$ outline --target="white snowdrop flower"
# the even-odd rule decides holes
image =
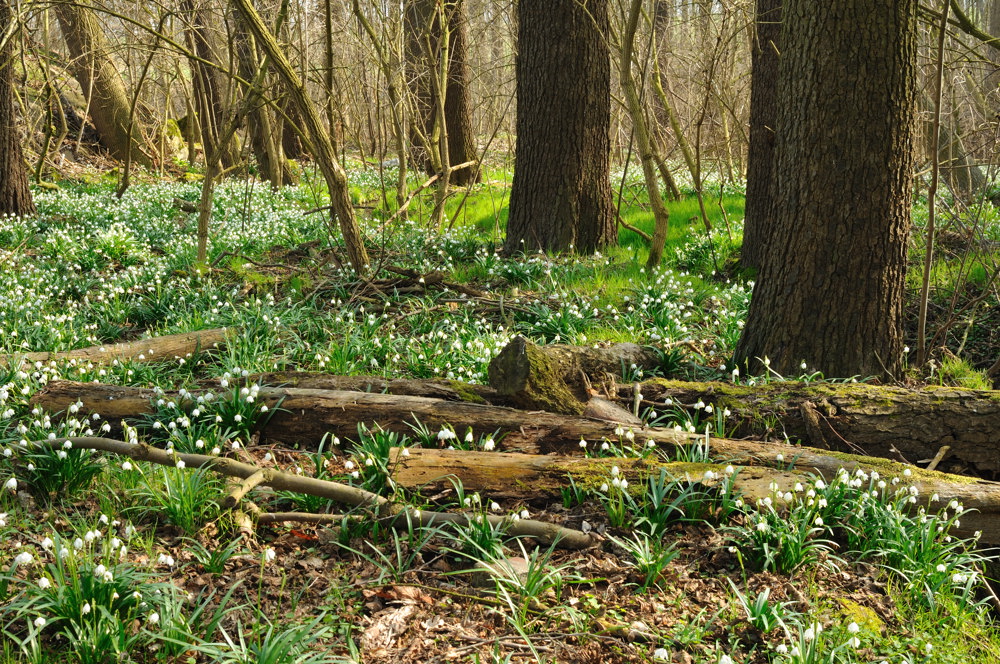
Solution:
[[[703,475],[703,480],[708,481],[714,480],[717,476],[712,470],[707,470]]]
[[[943,573],[947,571],[947,567],[943,564],[938,564],[936,568],[936,572]]]
[[[351,477],[355,479],[359,479],[360,475],[359,471],[356,470],[350,473]]]
[[[625,432],[623,427],[619,426],[614,429],[614,434],[619,437],[623,436]]]
[[[492,438],[488,438],[483,445],[483,449],[486,451],[493,451],[495,448],[495,443]]]
[[[90,614],[91,610],[91,606],[89,602],[86,602],[81,609],[81,613],[84,615]]]
[[[236,414],[233,418],[235,422],[239,423],[243,421],[243,418],[241,414]]]
[[[160,621],[160,617],[158,613],[154,611],[148,617],[148,622],[152,624],[156,624]]]
[[[530,518],[530,514],[528,510],[527,509],[523,509],[519,514],[520,518],[524,519],[528,519]]]
[[[929,642],[925,644],[924,649],[925,653],[929,656],[933,649],[933,645]]]
[[[365,465],[369,467],[373,466],[375,462],[373,458],[368,456],[365,460]]]
[[[775,651],[779,654],[786,654],[788,653],[788,649],[787,645],[783,644],[780,644],[775,647]]]
[[[261,405],[260,410],[260,412],[264,413],[269,411],[269,407],[265,404],[266,405]]]
[[[659,660],[666,661],[670,659],[670,655],[668,651],[664,648],[657,648],[653,653],[652,658],[655,660]]]
[[[624,478],[623,477],[620,481],[620,488],[623,490],[627,489],[627,488],[629,484],[628,480]]]
[[[789,653],[792,657],[799,657],[800,655],[800,651],[797,645],[793,645],[793,646]]]
[[[732,475],[736,472],[734,467],[731,465],[727,465],[727,466],[724,471],[726,475],[727,475],[731,476]]]
[[[344,463],[344,465],[345,469],[349,471],[353,470],[355,467],[354,461],[349,460]]]
[[[823,520],[821,516],[817,516],[814,522],[815,526],[822,527],[824,524]]]
[[[601,450],[603,451],[607,451],[610,449],[610,445],[608,441],[604,441],[601,445]]]
[[[948,505],[948,509],[954,510],[958,510],[959,508],[959,504],[957,500],[954,499],[950,501]]]
[[[705,408],[705,404],[703,400],[699,399],[699,401],[695,404],[694,408],[697,410],[700,410]]]
[[[41,616],[38,616],[33,622],[33,623],[37,628],[41,628],[45,626],[46,622],[47,622],[45,618]]]
[[[847,627],[847,631],[852,634],[856,634],[860,632],[860,627],[857,623],[852,621]]]
[[[27,464],[27,470],[30,472],[35,470],[36,466],[32,463]],[[61,459],[65,458],[65,453],[61,451],[61,455],[64,455],[58,457]]]
[[[817,503],[820,508],[825,508],[828,506],[828,502],[826,498],[821,498]]]
[[[713,412],[714,408],[712,404],[707,404],[705,407],[705,412],[709,414]]]
[[[609,487],[607,483],[602,483],[600,490],[601,492],[606,493],[609,489]]]
[[[610,473],[612,477],[618,477],[620,474],[619,466],[614,465],[611,470]]]
[[[646,441],[646,447],[649,449],[654,449],[656,446],[656,442],[650,439]]]
[[[96,534],[92,531],[87,531],[84,536],[84,541],[88,543],[89,543],[93,542],[96,538]]]
[[[817,479],[814,485],[816,485],[815,486],[817,490],[821,490],[825,489],[827,485],[826,484],[822,479]]]
[[[40,577],[37,582],[39,588],[43,589],[47,589],[51,587],[51,581],[46,577]]]
[[[95,577],[102,578],[107,570],[107,569],[103,564],[99,564],[99,565],[95,567],[93,572]]]
[[[768,525],[765,521],[761,521],[757,523],[755,527],[757,531],[762,532],[766,532],[768,529]]]
[[[186,463],[181,459],[178,459],[176,463],[176,467],[179,469],[183,469],[186,467]]]
[[[967,577],[960,573],[954,573],[952,576],[952,582],[957,585],[965,584]]]
[[[31,564],[33,560],[33,556],[28,552],[23,552],[14,557],[13,562],[17,565],[26,565]]]
[[[797,482],[796,482],[793,488],[793,489],[796,493],[801,492],[802,492],[804,487],[801,483]]]
[[[265,562],[269,563],[273,561],[276,557],[276,553],[273,548],[267,547],[264,552],[264,558]]]
[[[231,445],[231,450],[236,451],[240,449],[241,445],[239,441],[233,441]]]
[[[18,485],[17,479],[14,477],[10,477],[4,485],[5,489],[13,493],[16,493]]]
[[[46,550],[50,550],[54,544],[53,540],[49,537],[45,537],[41,543],[42,548]],[[5,515],[0,514],[0,517],[3,517]]]
[[[851,647],[855,649],[859,648],[861,644],[860,639],[856,636],[855,636],[848,639],[847,644]]]
[[[587,441],[582,438],[581,439],[579,442],[579,446],[584,449],[587,447]]]
[[[612,479],[611,484],[612,486],[616,488],[620,488],[621,482],[620,478],[616,477]]]
[[[470,429],[465,436],[464,440],[468,443],[472,443],[474,440],[473,432]]]
[[[116,537],[115,537],[111,539],[110,544],[111,549],[114,550],[120,547],[122,543],[121,544],[121,540]]]
[[[404,447],[401,451],[401,455],[404,457],[409,457],[410,455],[409,449]]]
[[[220,447],[216,446],[212,448],[211,453],[213,455],[218,455],[222,452],[221,451]]]
[[[904,469],[903,474],[905,477],[909,477],[912,476],[912,471],[908,468],[906,469]]]
[[[629,441],[634,441],[635,436],[634,432],[630,429],[625,433],[624,437]]]
[[[782,495],[783,500],[787,502],[791,502],[794,498],[793,494],[791,492],[787,492]]]
[[[775,458],[777,462],[782,463],[784,460],[784,455],[780,453],[778,454],[777,454]]]

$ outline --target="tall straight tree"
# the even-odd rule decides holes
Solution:
[[[13,35],[15,31],[15,23],[11,6],[9,0],[0,0],[0,64],[0,213],[20,215],[34,214],[36,210],[28,184],[28,178],[21,145],[21,135],[18,125],[14,89],[14,76]]]
[[[894,374],[902,361],[902,306],[910,216],[915,103],[916,0],[784,0],[777,96],[780,101],[775,121],[774,183],[770,212],[775,229],[756,281],[747,324],[736,350],[736,361],[760,372],[764,358],[769,358],[771,369],[783,374],[799,374],[801,361],[830,377]]]
[[[440,2],[436,0],[406,0],[405,13],[407,74],[409,79],[414,113],[411,137],[416,163],[428,173],[434,173],[434,162],[444,163],[445,159],[432,159],[424,152],[428,149],[448,149],[447,164],[457,165],[476,160],[475,138],[471,112],[470,75],[468,63],[468,20],[465,0]],[[450,176],[451,183],[461,185],[473,184],[479,180],[479,169],[476,165],[455,170]],[[443,127],[440,122],[438,87],[444,90]],[[424,145],[435,133],[438,137],[437,145]],[[446,82],[442,88],[440,80],[435,81],[441,71],[445,72]],[[441,56],[448,58],[445,67],[440,67]],[[442,40],[447,35],[447,44]]]
[[[747,267],[757,269],[761,267],[774,230],[770,213],[772,194],[775,133],[774,126],[778,105],[777,88],[781,25],[781,0],[756,0],[755,35],[751,48],[751,98],[744,234],[740,260]]]
[[[506,252],[543,250],[549,252],[574,250],[589,254],[618,240],[609,178],[611,73],[610,55],[606,39],[609,26],[608,0],[521,0],[518,9],[518,54],[516,64],[517,103],[515,165],[505,245]]]

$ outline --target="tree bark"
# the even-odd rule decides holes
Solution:
[[[592,253],[618,241],[609,176],[610,144],[610,56],[606,40],[609,26],[608,0],[528,0],[519,4],[518,34],[519,48],[516,64],[517,94],[515,165],[505,245],[506,253],[537,251]]]
[[[729,462],[688,463],[684,462],[664,462],[654,458],[596,458],[412,448],[404,456],[394,447],[389,465],[395,482],[406,489],[425,491],[451,488],[453,480],[459,480],[465,490],[483,492],[494,498],[514,497],[523,501],[558,497],[571,476],[578,488],[594,491],[610,479],[612,466],[619,468],[619,476],[636,486],[664,470],[671,476],[716,487]],[[970,538],[977,530],[982,532],[980,543],[985,546],[1000,545],[1000,483],[920,470],[910,481],[901,476],[906,467],[899,464],[886,464],[882,459],[853,456],[849,458],[812,454],[808,463],[777,463],[778,468],[762,465],[736,465],[734,486],[747,503],[774,495],[773,482],[784,492],[793,491],[795,483],[805,483],[817,474],[832,482],[840,469],[874,471],[887,478],[898,477],[918,488],[922,506],[927,504],[927,497],[937,494],[939,500],[930,503],[932,510],[939,510],[954,499],[971,511],[963,516],[960,526],[952,534]],[[706,481],[705,472],[711,469],[718,477]]]
[[[330,134],[324,127],[317,109],[309,97],[308,91],[277,42],[249,0],[232,0],[234,6],[284,82],[295,105],[310,141],[314,159],[322,172],[328,188],[331,201],[331,214],[338,221],[351,267],[359,274],[365,274],[369,268],[369,261],[362,234],[358,226],[348,188],[346,174],[337,159],[337,152]]]
[[[13,14],[9,0],[0,0],[0,35],[3,39],[3,46],[0,50],[0,214],[29,215],[36,213],[36,209],[28,184],[28,174],[22,150],[22,137],[17,118],[14,83],[14,73],[13,36],[15,32]]]
[[[468,22],[465,0],[446,2],[440,6],[432,0],[409,0],[406,4],[405,13],[407,70],[414,112],[411,117],[411,130],[412,160],[429,175],[435,174],[434,161],[427,153],[427,149],[436,149],[427,138],[435,135],[447,138],[448,164],[460,164],[477,161],[471,110],[470,77],[468,62]],[[439,74],[443,35],[441,13],[446,17],[448,38],[445,94],[444,103],[444,130],[438,126],[438,100],[431,79]],[[450,176],[452,183],[463,186],[478,182],[480,178],[478,164],[453,171]]]
[[[819,4],[806,0],[784,0],[778,90],[781,105],[776,119],[775,178],[772,245],[756,281],[747,323],[735,353],[737,364],[755,374],[764,373],[764,359],[769,358],[771,369],[783,375],[798,375],[800,362],[831,377],[896,375],[901,366],[903,353],[902,312],[911,201],[916,36],[914,0],[873,3],[863,0]]]
[[[222,73],[222,55],[212,44],[227,44],[226,35],[214,31],[208,10],[203,0],[182,0],[181,9],[186,15],[185,32],[190,50],[199,58],[188,61],[192,72],[195,105],[197,110],[202,145],[206,156],[213,151],[218,151],[220,165],[225,170],[239,163],[239,147],[235,135],[224,136],[229,114],[231,98],[230,84]]]
[[[498,393],[520,407],[565,414],[579,415],[585,412],[587,402],[604,387],[604,392],[614,392],[616,383],[630,367],[648,370],[659,366],[660,358],[655,350],[635,344],[622,343],[603,348],[566,345],[537,345],[522,337],[515,337],[490,363],[488,369],[489,383]]]
[[[76,2],[60,2],[55,5],[55,11],[71,57],[70,68],[86,96],[91,99],[89,112],[102,144],[117,160],[124,162],[131,150],[131,159],[147,167],[154,165],[153,149],[147,144],[137,118],[133,118],[130,111],[132,103],[118,69],[112,59],[99,21],[86,0]]]
[[[31,363],[38,362],[46,363],[53,360],[76,360],[98,364],[106,364],[113,361],[152,362],[185,358],[200,351],[217,347],[225,342],[231,333],[226,327],[207,330],[163,336],[115,344],[105,344],[67,351],[55,352],[32,352],[20,354],[0,355],[0,366],[8,366],[13,361],[18,360]]]
[[[781,0],[756,0],[755,33],[751,49],[751,92],[744,233],[740,259],[744,266],[757,270],[765,263],[768,248],[775,239],[773,220],[770,213],[774,178],[773,170],[776,120],[779,100],[777,90],[781,26]]]

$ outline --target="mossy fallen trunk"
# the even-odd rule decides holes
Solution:
[[[489,383],[501,395],[507,397],[520,407],[574,415],[582,415],[591,396],[611,392],[624,373],[635,367],[648,370],[659,365],[660,357],[655,350],[635,344],[621,343],[601,348],[566,345],[538,345],[522,337],[515,337],[491,362],[488,369]]]
[[[655,379],[641,383],[642,407],[664,407],[666,398],[691,410],[698,401],[712,405],[716,412],[728,410],[726,435],[732,437],[760,436],[764,437],[785,436],[816,448],[843,451],[925,465],[947,446],[947,451],[938,468],[957,473],[971,473],[995,479],[1000,470],[1000,392],[941,387],[917,389],[861,384],[781,382],[751,386],[719,382],[702,383]],[[631,403],[634,387],[621,385],[618,394],[620,400]]]
[[[558,497],[571,478],[579,488],[593,490],[610,481],[612,467],[618,466],[620,477],[627,479],[635,491],[642,491],[645,480],[665,470],[670,477],[717,487],[729,464],[725,461],[709,463],[665,462],[652,458],[594,458],[410,448],[404,456],[397,448],[390,454],[393,480],[401,486],[414,490],[437,490],[450,487],[455,480],[460,481],[465,490],[482,492],[491,498],[514,497],[525,501]],[[809,463],[781,463],[776,467],[735,464],[735,488],[749,502],[775,494],[770,485],[776,483],[781,492],[792,492],[796,482],[805,482],[818,475],[832,482],[841,467],[851,470],[877,471],[883,478],[899,477],[918,491],[917,504],[935,511],[955,500],[971,511],[965,514],[953,534],[968,538],[981,531],[980,545],[987,547],[1000,545],[1000,483],[926,471],[911,472],[910,477],[904,476],[907,466],[880,459],[843,455],[825,457],[813,450],[808,451]],[[712,471],[716,477],[705,479],[706,471]]]

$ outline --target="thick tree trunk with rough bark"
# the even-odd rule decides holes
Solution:
[[[819,3],[808,0],[784,0],[778,90],[781,106],[777,114],[772,215],[775,227],[767,257],[758,274],[747,322],[735,354],[737,363],[761,374],[766,357],[772,369],[786,376],[800,373],[800,362],[831,377],[894,375],[901,366],[903,353],[902,308],[911,202],[916,37],[914,0],[897,0],[875,3],[865,0]]]
[[[9,0],[0,0],[0,35],[7,37],[0,52],[0,214],[26,215],[35,214],[36,208],[28,184],[28,176],[21,145],[22,139],[17,119],[14,85],[13,39],[10,30],[13,20],[13,14]]]
[[[112,59],[99,21],[86,0],[75,2],[58,2],[54,8],[71,57],[70,68],[81,87],[84,95],[90,99],[89,113],[100,137],[101,143],[118,160],[124,162],[131,149],[131,160],[150,168],[154,161],[152,148],[146,142],[138,118],[131,114],[131,102],[120,73]]]
[[[610,141],[610,56],[606,40],[609,26],[608,0],[527,0],[519,4],[517,77],[517,144],[505,248],[508,253],[542,251],[591,253],[618,241],[609,177]]]
[[[757,270],[764,264],[768,248],[775,238],[770,208],[772,200],[775,124],[778,104],[777,87],[781,26],[781,0],[756,0],[755,33],[752,47],[750,119],[744,235],[741,253],[741,264]]]

